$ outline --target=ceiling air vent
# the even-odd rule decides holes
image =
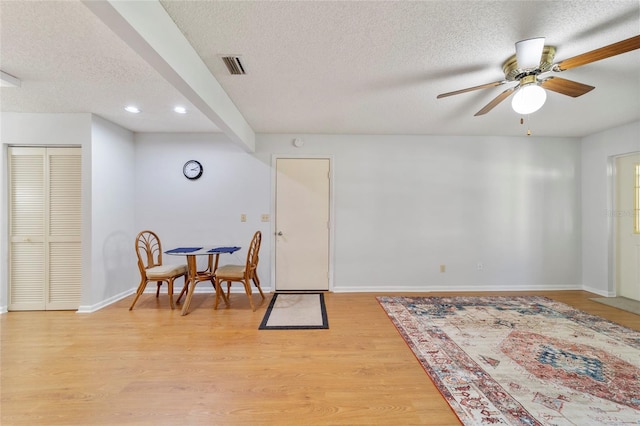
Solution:
[[[246,74],[245,68],[241,62],[239,56],[223,56],[222,59],[231,75],[242,75]]]

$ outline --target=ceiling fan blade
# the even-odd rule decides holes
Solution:
[[[478,116],[486,114],[501,102],[511,95],[517,88],[519,86],[515,86],[504,91],[490,102],[473,116]]]
[[[541,81],[541,86],[546,89],[565,95],[573,97],[577,97],[585,94],[594,89],[596,87],[558,77],[549,77]]]
[[[501,85],[507,82],[506,80],[502,80],[504,81],[500,81],[486,84],[472,87],[451,92],[444,93],[437,96],[437,99],[464,93],[472,91]]]
[[[520,41],[515,43],[517,68],[522,69],[534,69],[539,67],[544,47],[545,37],[539,37]]]
[[[640,35],[625,40],[602,47],[564,60],[556,64],[553,69],[559,71],[563,71],[604,59],[620,54],[635,50],[640,48]]]

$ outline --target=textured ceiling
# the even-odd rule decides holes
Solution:
[[[504,79],[500,65],[515,52],[515,41],[544,35],[547,44],[557,46],[557,61],[640,34],[640,1],[427,1],[423,2],[385,1],[296,2],[246,1],[161,1],[164,8],[256,133],[524,135],[528,126],[536,136],[582,136],[640,119],[640,49],[564,72],[561,77],[596,86],[593,91],[576,99],[550,92],[545,107],[529,117],[528,125],[521,125],[519,116],[511,110],[509,99],[484,116],[474,117],[476,112],[511,84],[436,100],[437,94]],[[187,97],[167,82],[81,2],[4,1],[0,1],[0,69],[22,79],[22,88],[1,88],[1,111],[42,112],[92,112],[134,131],[211,132],[218,128],[190,104]],[[219,56],[227,54],[240,54],[248,75],[230,76]],[[138,103],[144,112],[135,116],[122,111],[126,103]],[[185,104],[191,113],[181,117],[170,111],[174,104]]]

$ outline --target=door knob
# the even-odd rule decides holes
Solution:
[[[282,230],[281,232],[280,230],[277,234],[278,236],[282,236],[283,234]]]

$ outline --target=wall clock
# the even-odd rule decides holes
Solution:
[[[203,173],[203,168],[200,162],[196,160],[189,160],[184,164],[183,169],[183,173],[186,178],[191,180],[195,180],[201,177]]]

